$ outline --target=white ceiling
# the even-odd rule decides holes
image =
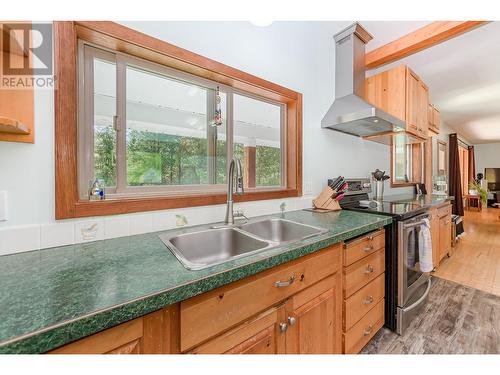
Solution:
[[[437,106],[441,113],[441,117],[444,122],[472,143],[487,143],[500,142],[500,22],[492,22],[474,30],[386,66],[370,72],[369,74],[401,64],[407,64],[424,80],[429,87],[431,102]],[[387,31],[394,26],[394,22],[363,22],[369,32],[374,35],[374,40],[368,44],[367,50],[373,49],[373,41],[383,45],[382,38],[387,42]],[[408,29],[411,25],[407,22],[402,22],[398,30]],[[399,36],[394,35],[394,40]]]

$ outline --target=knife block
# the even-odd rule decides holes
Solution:
[[[327,186],[313,202],[314,207],[319,210],[335,211],[342,210],[338,201],[332,198],[332,196],[335,192],[331,187]]]

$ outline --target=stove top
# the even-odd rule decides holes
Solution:
[[[365,207],[360,205],[359,202],[342,206],[344,209],[362,212],[378,214],[390,216],[401,219],[405,219],[409,217],[415,216],[422,213],[426,211],[426,209],[418,204],[409,203],[387,202],[383,201],[379,202],[377,206]]]
[[[370,213],[390,216],[397,220],[403,220],[420,214],[426,212],[425,208],[417,204],[406,202],[373,201],[369,201],[368,193],[372,192],[371,191],[370,179],[347,179],[348,187],[344,199],[340,202],[341,208],[349,210]],[[369,208],[360,203],[364,201],[371,203]]]

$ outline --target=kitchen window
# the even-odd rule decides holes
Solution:
[[[392,165],[392,181],[391,185],[394,187],[401,186],[410,185],[423,182],[425,174],[424,172],[425,160],[424,143],[407,143],[407,139],[404,134],[398,134],[393,137],[393,143],[391,151]]]
[[[81,172],[79,189],[81,199],[88,198],[89,187],[96,178],[105,186],[106,197],[121,197],[184,192],[226,191],[228,161],[234,156],[240,159],[243,165],[245,188],[252,190],[282,188],[286,183],[286,172],[283,168],[286,156],[282,145],[285,140],[284,128],[286,112],[286,105],[236,91],[223,85],[183,73],[123,54],[106,51],[80,42],[81,53],[80,93],[79,123]],[[215,125],[215,108],[220,110],[220,125]]]
[[[302,196],[302,94],[112,22],[74,21],[55,21],[54,26],[54,63],[57,79],[55,93],[55,153],[56,219],[117,214],[226,203],[228,161],[235,157],[240,159],[244,168],[245,194],[233,198],[237,202]],[[95,178],[105,185],[105,200],[89,200],[89,189]]]

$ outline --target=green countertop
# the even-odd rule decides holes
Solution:
[[[304,211],[293,211],[283,215],[287,219],[329,229],[325,234],[271,249],[243,258],[199,271],[191,271],[184,268],[158,237],[159,232],[9,255],[0,257],[0,353],[41,353],[172,304],[311,253],[338,242],[349,239],[391,223],[391,217],[345,211],[326,213],[315,213]],[[198,230],[200,226],[168,231],[172,233],[182,233]]]

